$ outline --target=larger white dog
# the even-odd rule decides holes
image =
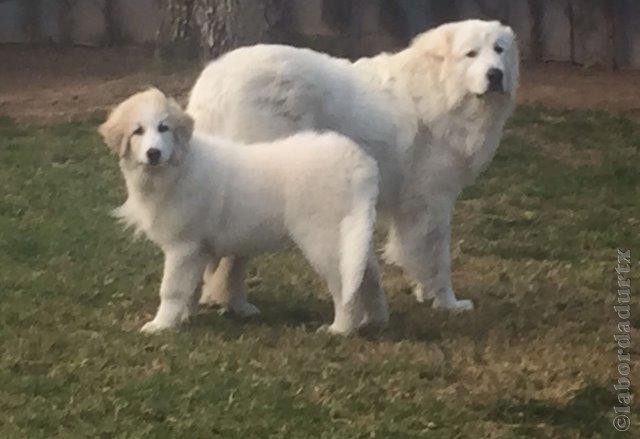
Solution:
[[[366,149],[377,161],[381,172],[380,207],[391,222],[385,256],[388,261],[398,264],[415,283],[418,302],[434,296],[433,307],[461,310],[473,309],[472,301],[456,299],[450,279],[450,222],[455,201],[464,186],[470,184],[489,163],[499,143],[505,122],[513,109],[519,74],[517,45],[512,30],[496,21],[467,20],[443,25],[418,36],[407,49],[394,54],[385,53],[353,63],[305,49],[273,45],[260,45],[234,50],[208,65],[193,88],[187,110],[194,118],[197,129],[248,142],[273,139],[306,129],[331,129],[349,136]],[[206,279],[202,302],[227,304],[242,315],[253,309],[247,302],[239,304],[237,298],[243,298],[243,269],[246,259],[222,261],[213,276]]]

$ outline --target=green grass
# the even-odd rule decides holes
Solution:
[[[453,244],[454,283],[459,296],[475,300],[477,311],[456,316],[415,305],[408,284],[396,269],[385,267],[385,284],[392,311],[390,326],[383,333],[365,338],[341,339],[314,333],[318,325],[330,321],[332,306],[319,280],[295,251],[260,257],[252,266],[249,283],[252,299],[262,310],[262,315],[247,322],[205,311],[178,331],[145,337],[136,331],[156,311],[162,254],[145,240],[135,241],[108,215],[125,197],[116,161],[99,142],[93,122],[42,127],[18,126],[6,119],[0,120],[0,367],[0,437],[326,437],[608,437],[614,435],[610,417],[615,400],[612,384],[616,371],[614,332],[615,267],[617,247],[640,251],[640,219],[640,125],[618,116],[597,112],[563,112],[527,107],[519,109],[490,168],[461,198],[456,211]],[[640,314],[634,298],[634,337],[639,337]],[[638,429],[640,408],[636,403],[633,428]]]

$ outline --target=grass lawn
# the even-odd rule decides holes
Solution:
[[[0,437],[290,437],[359,438],[424,437],[614,437],[611,419],[616,397],[612,387],[617,365],[614,346],[617,248],[631,249],[633,261],[640,255],[640,152],[640,124],[602,112],[566,112],[524,107],[512,119],[496,158],[476,184],[465,191],[456,209],[453,245],[454,284],[460,297],[474,299],[477,311],[453,316],[416,303],[399,271],[386,266],[384,277],[392,314],[389,328],[378,336],[342,339],[314,333],[318,326],[331,320],[332,305],[319,280],[294,251],[257,258],[251,270],[249,285],[253,302],[262,309],[262,315],[246,322],[205,310],[181,330],[146,337],[136,331],[157,309],[162,254],[145,240],[133,241],[108,213],[124,200],[124,187],[115,158],[110,156],[95,132],[96,122],[24,128],[4,118],[0,126]],[[633,339],[640,340],[640,308],[632,308]],[[640,429],[640,404],[633,405],[633,429]]]

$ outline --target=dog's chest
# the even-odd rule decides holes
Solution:
[[[416,139],[416,145],[413,163],[413,173],[425,181],[440,185],[446,184],[451,190],[456,191],[462,187],[471,183],[490,161],[497,146],[497,137],[493,134],[495,130],[483,120],[471,119],[464,117],[454,117],[427,125],[423,124],[419,129]]]
[[[180,203],[156,200],[147,200],[134,197],[130,197],[127,202],[123,214],[128,222],[146,234],[149,239],[159,245],[174,242],[177,240],[188,240],[187,233],[196,232],[196,228],[190,223],[191,217],[189,209],[185,206],[181,206]]]

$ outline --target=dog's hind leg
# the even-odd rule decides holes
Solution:
[[[360,289],[363,300],[364,317],[359,326],[363,328],[381,328],[387,325],[389,318],[389,312],[386,297],[380,281],[379,267],[374,252],[371,250],[367,263]]]
[[[231,257],[226,257],[209,263],[205,272],[203,289],[199,304],[207,306],[219,306],[241,317],[248,317],[259,313],[259,309],[247,301],[247,295],[244,283],[245,270],[248,260],[247,258]]]
[[[385,297],[380,284],[378,267],[372,247],[373,235],[376,217],[376,206],[379,182],[377,169],[372,161],[367,167],[364,161],[362,166],[358,166],[352,174],[351,198],[349,211],[340,222],[339,242],[338,249],[341,292],[336,304],[336,317],[330,328],[333,332],[348,333],[354,329],[354,323],[357,327],[366,326],[385,326],[388,320],[388,310]]]
[[[348,334],[363,325],[384,326],[388,319],[388,311],[384,294],[380,286],[377,263],[372,248],[373,230],[375,222],[375,206],[377,190],[376,181],[364,177],[359,182],[361,186],[356,188],[355,194],[350,211],[340,222],[340,229],[335,252],[338,257],[337,267],[340,273],[332,273],[329,266],[328,278],[339,277],[340,292],[333,291],[335,310],[335,316],[333,324],[328,328],[331,333]]]
[[[334,322],[330,325],[322,326],[318,331],[342,335],[347,335],[355,331],[362,319],[362,315],[356,315],[351,313],[349,308],[350,304],[345,305],[343,301],[341,272],[340,267],[340,257],[339,234],[336,227],[328,227],[324,224],[314,224],[306,221],[298,230],[292,230],[293,239],[315,271],[324,279],[333,299],[334,307]]]

